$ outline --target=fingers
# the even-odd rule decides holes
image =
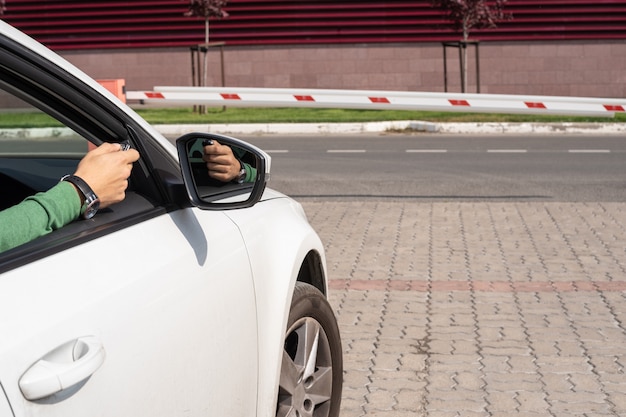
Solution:
[[[140,155],[138,151],[132,148],[128,149],[128,150],[120,152],[125,158],[126,159],[127,163],[131,164],[135,162],[139,159]]]
[[[240,164],[238,160],[234,155],[232,150],[229,146],[223,145],[213,140],[213,144],[204,146],[205,155],[202,157],[206,164],[208,171],[210,177],[225,182],[230,181],[237,177],[240,169]]]
[[[93,154],[94,155],[99,155],[107,153],[117,152],[121,150],[121,145],[118,143],[111,143],[105,142],[100,145],[94,149],[89,152]]]
[[[131,164],[137,161],[140,156],[139,152],[132,148],[129,148],[128,150],[121,152],[122,146],[118,143],[111,143],[105,142],[96,148],[88,152],[84,159],[90,159],[99,156],[107,154],[116,154],[115,160],[120,160],[124,163]]]
[[[125,197],[125,192],[128,186],[128,180],[132,171],[132,164],[139,159],[140,155],[136,150],[132,148],[122,152],[120,144],[114,143],[104,143],[97,148],[87,153],[78,166],[75,174],[82,178],[86,181],[100,199],[101,207],[106,207],[112,204],[122,201]]]
[[[209,159],[216,159],[222,157],[227,157],[233,155],[232,150],[229,146],[223,145],[216,141],[212,141],[212,144],[204,146],[205,156]]]

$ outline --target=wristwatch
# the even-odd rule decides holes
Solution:
[[[238,184],[242,184],[245,181],[247,174],[244,164],[240,162],[240,164],[241,168],[237,177],[236,180]]]
[[[89,219],[93,217],[99,209],[100,203],[99,199],[88,184],[81,178],[75,175],[67,175],[60,179],[62,181],[66,181],[72,183],[80,192],[84,197],[83,203],[81,209],[81,216],[85,219]]]

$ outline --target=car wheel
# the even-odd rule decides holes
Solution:
[[[289,315],[282,359],[277,408],[277,417],[336,417],[339,413],[343,375],[341,340],[336,320],[332,308],[321,292],[311,285],[298,282],[295,288]]]

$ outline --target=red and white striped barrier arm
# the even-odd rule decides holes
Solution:
[[[165,106],[181,106],[196,105],[242,107],[301,107],[432,111],[531,114],[579,115],[605,117],[613,117],[615,112],[626,112],[626,99],[613,99],[555,96],[536,96],[481,94],[437,93],[357,90],[285,89],[207,87],[155,87],[153,91],[128,91],[126,97],[128,101],[138,101],[145,104],[161,104]]]

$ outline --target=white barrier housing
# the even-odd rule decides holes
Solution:
[[[626,99],[613,99],[557,96],[532,96],[485,94],[441,93],[322,89],[300,89],[205,87],[184,87],[162,86],[155,87],[153,91],[130,91],[125,94],[128,101],[137,101],[143,104],[158,104],[168,106],[183,106],[194,105],[244,107],[300,107],[395,110],[529,114],[546,114],[584,116],[613,117],[616,112],[626,112]]]

